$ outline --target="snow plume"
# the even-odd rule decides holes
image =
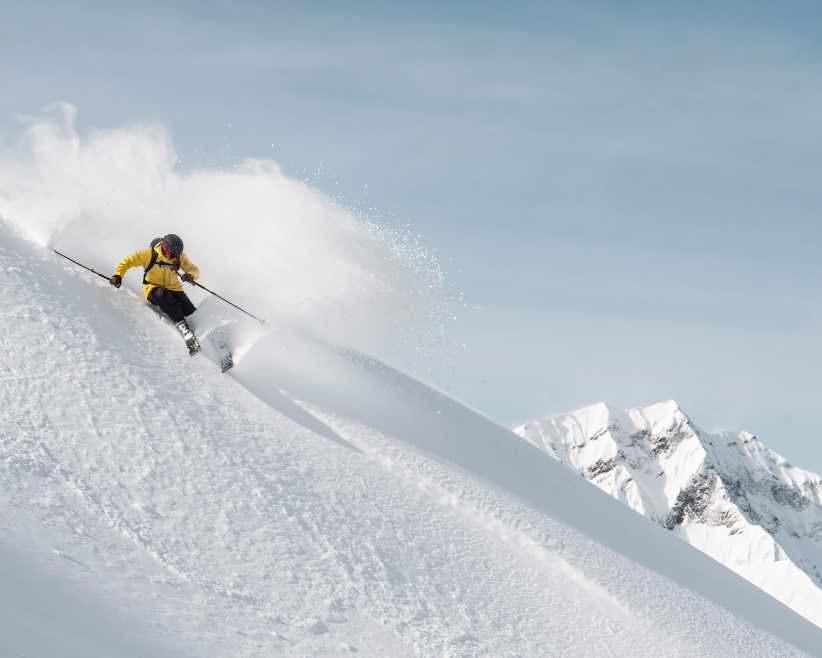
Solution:
[[[24,131],[15,145],[0,154],[0,215],[30,239],[64,251],[108,274],[121,257],[146,244],[154,237],[171,232],[182,235],[190,258],[202,269],[202,282],[277,324],[308,330],[327,339],[380,354],[384,345],[403,339],[416,350],[430,347],[443,333],[448,312],[443,273],[434,258],[412,238],[398,230],[372,223],[337,205],[305,183],[286,177],[272,160],[247,160],[228,170],[216,169],[180,170],[172,142],[163,127],[146,125],[77,134],[74,106],[62,103],[47,107],[40,116],[24,117]],[[139,289],[141,273],[131,270],[125,284]]]

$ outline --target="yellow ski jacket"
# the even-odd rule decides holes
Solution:
[[[146,298],[155,287],[163,287],[173,291],[182,291],[183,288],[176,269],[176,261],[166,258],[162,252],[161,246],[159,242],[153,249],[156,255],[156,261],[154,265],[144,276],[144,294]],[[145,247],[123,258],[117,265],[114,273],[122,277],[129,268],[140,266],[145,270],[151,263],[152,255],[152,247]],[[200,271],[187,257],[184,252],[179,258],[179,266],[185,272],[190,274],[194,280],[199,278]]]

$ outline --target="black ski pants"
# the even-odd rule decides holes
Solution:
[[[160,308],[172,321],[176,323],[195,312],[196,308],[184,291],[174,291],[161,287],[154,287],[147,298],[150,303]]]

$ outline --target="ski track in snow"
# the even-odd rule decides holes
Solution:
[[[536,656],[716,656],[719,640],[726,656],[806,655],[528,506],[495,486],[403,442],[328,411],[291,400],[294,411],[285,417],[202,358],[190,359],[178,337],[131,298],[53,261],[45,254],[13,237],[0,242],[0,355],[0,541],[57,557],[75,580],[119,608],[134,610],[170,648],[168,655],[217,656],[439,656],[451,658]]]

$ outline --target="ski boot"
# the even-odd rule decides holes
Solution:
[[[176,323],[177,328],[184,340],[190,356],[193,356],[200,351],[200,345],[198,340],[185,319],[184,319]]]

